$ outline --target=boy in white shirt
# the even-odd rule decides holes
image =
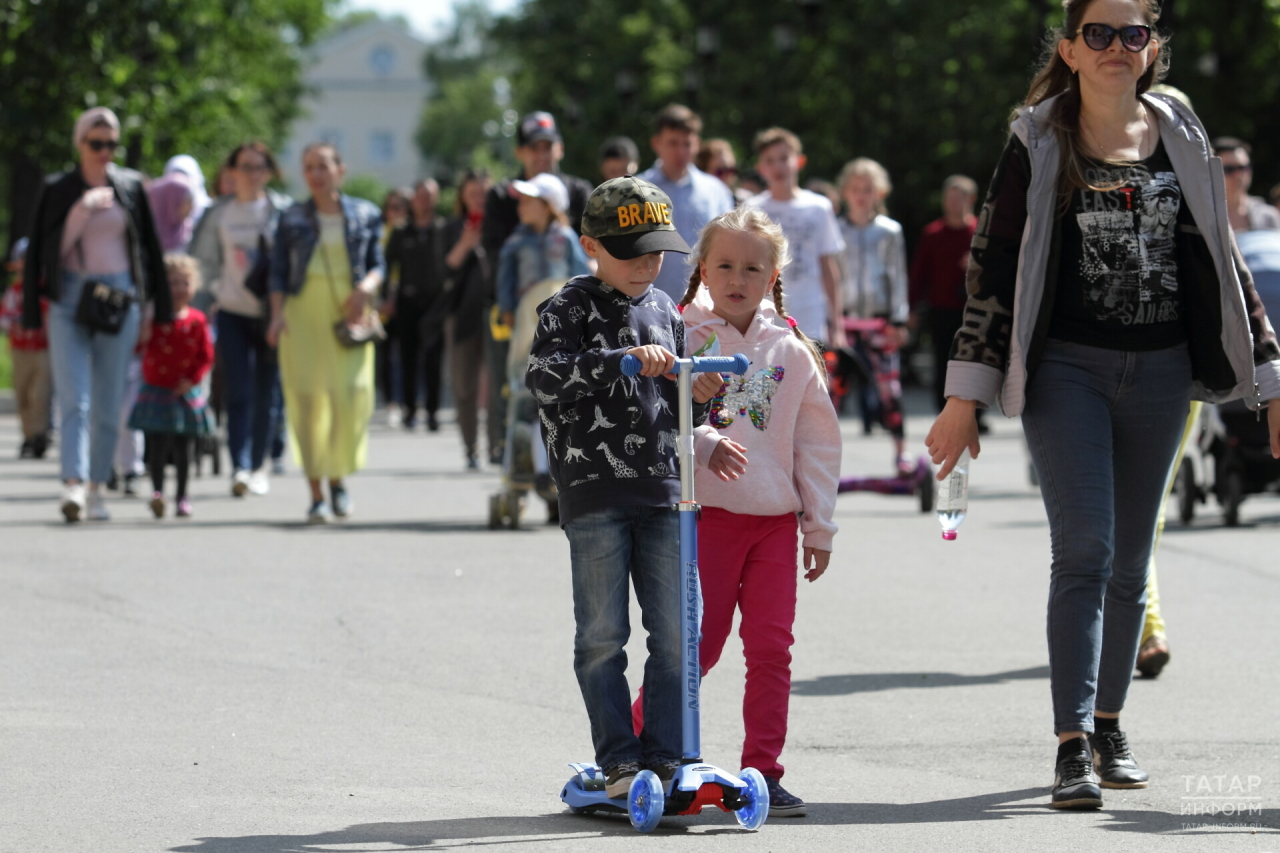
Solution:
[[[831,201],[824,196],[799,187],[798,177],[805,164],[800,141],[791,131],[776,127],[758,132],[753,145],[757,158],[757,169],[767,183],[769,189],[745,202],[760,207],[783,231],[791,248],[792,260],[785,271],[787,301],[786,310],[805,334],[829,347],[842,347],[845,343],[842,319],[839,256],[845,249]]]

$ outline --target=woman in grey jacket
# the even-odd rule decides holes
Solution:
[[[282,213],[293,201],[268,189],[268,182],[281,176],[272,152],[259,141],[238,145],[225,160],[235,187],[234,194],[220,198],[206,211],[195,230],[189,250],[199,263],[203,281],[208,283],[217,301],[216,334],[219,367],[225,389],[228,447],[232,463],[232,495],[243,498],[246,493],[266,494],[269,486],[265,461],[274,444],[280,445],[272,455],[278,460],[284,448],[276,439],[282,430],[282,396],[276,352],[265,340],[268,307],[265,292],[254,293],[247,284],[251,273],[269,260],[269,249]]]
[[[1173,99],[1147,93],[1166,68],[1155,33],[1156,0],[1065,0],[1067,22],[1015,119],[973,242],[964,325],[955,337],[947,372],[947,404],[926,440],[942,480],[965,449],[980,451],[974,411],[999,402],[1007,416],[1021,415],[1049,516],[1052,546],[1048,625],[1052,701],[1059,746],[1051,805],[1060,808],[1100,808],[1101,788],[1145,788],[1148,783],[1119,725],[1142,629],[1147,571],[1157,515],[1191,398],[1217,402],[1244,397],[1255,407],[1267,400],[1273,453],[1280,458],[1280,350],[1228,228],[1221,162],[1212,156],[1205,131],[1190,109]]]

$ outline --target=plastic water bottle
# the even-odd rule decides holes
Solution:
[[[953,541],[957,538],[957,529],[964,521],[967,511],[968,487],[968,470],[971,459],[969,451],[966,447],[955,466],[940,489],[936,499],[937,516],[942,529],[943,540]]]

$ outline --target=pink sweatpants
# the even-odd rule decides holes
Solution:
[[[774,516],[753,516],[732,513],[718,508],[704,507],[698,529],[698,559],[704,606],[699,660],[704,677],[718,661],[732,626],[735,608],[742,610],[740,629],[747,669],[743,713],[745,736],[741,767],[754,767],[767,777],[782,778],[784,769],[778,760],[785,744],[791,680],[790,668],[797,589],[798,518],[793,514]],[[637,734],[643,727],[641,698],[632,707],[633,721]]]

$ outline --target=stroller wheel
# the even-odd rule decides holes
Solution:
[[[1194,469],[1190,461],[1184,459],[1180,466],[1175,484],[1175,491],[1177,499],[1179,518],[1183,525],[1190,524],[1194,517],[1196,504],[1198,496],[1198,488],[1195,481]]]
[[[935,481],[932,466],[926,465],[917,489],[920,505],[920,512],[926,514],[934,510],[935,494]]]
[[[509,491],[506,495],[506,513],[507,519],[510,529],[515,530],[519,529],[523,501],[519,492],[513,491]]]
[[[489,501],[489,513],[488,526],[490,530],[497,530],[502,527],[503,519],[503,494],[495,494],[490,496]]]
[[[1222,500],[1225,524],[1229,527],[1235,527],[1239,525],[1239,511],[1245,495],[1244,474],[1235,468],[1227,472],[1223,486]]]

